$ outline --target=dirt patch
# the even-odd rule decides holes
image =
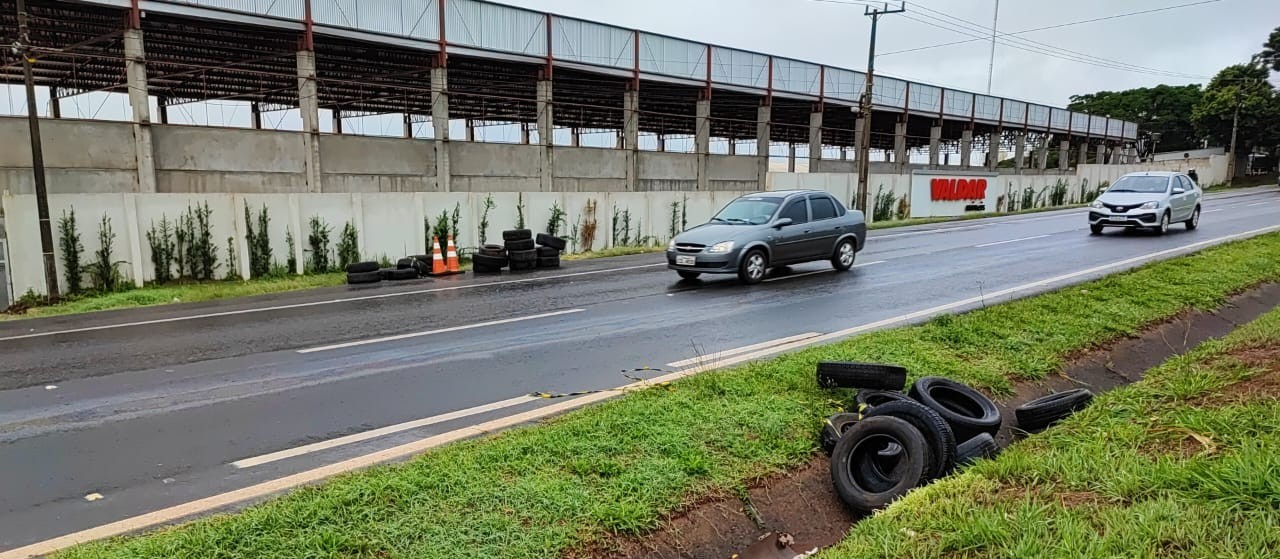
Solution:
[[[570,556],[584,558],[637,557],[651,559],[748,557],[744,552],[761,539],[787,533],[795,538],[791,549],[802,550],[829,546],[841,540],[858,518],[845,508],[832,488],[827,457],[819,455],[802,468],[788,474],[765,480],[749,491],[746,499],[731,497],[709,500],[669,517],[657,531],[642,537],[617,537]],[[1040,381],[1017,383],[1014,396],[997,404],[1007,420],[996,440],[1004,447],[1017,435],[1012,427],[1014,408],[1033,399],[1061,390],[1085,387],[1099,393],[1140,380],[1145,371],[1212,338],[1221,337],[1280,304],[1280,284],[1265,284],[1230,298],[1221,308],[1206,312],[1189,312],[1147,329],[1140,334],[1076,356],[1060,373]],[[1252,392],[1280,395],[1280,373],[1271,372],[1236,386],[1249,385]],[[1067,492],[1057,496],[1062,506],[1075,507],[1103,504],[1098,495],[1087,492]],[[1188,433],[1162,439],[1177,446],[1175,452],[1196,455],[1207,447]],[[1280,359],[1280,347],[1275,355],[1253,357],[1273,362]]]
[[[1213,394],[1192,400],[1191,404],[1198,406],[1219,406],[1231,404],[1244,403],[1261,399],[1280,399],[1280,346],[1255,346],[1234,350],[1230,353],[1231,357],[1239,361],[1248,367],[1263,370],[1246,379],[1223,388]]]

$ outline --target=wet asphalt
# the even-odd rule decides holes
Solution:
[[[1083,209],[873,231],[854,271],[837,274],[826,262],[796,266],[757,286],[743,286],[730,276],[683,282],[664,267],[665,255],[657,254],[567,263],[562,269],[482,278],[459,277],[362,288],[341,287],[236,300],[0,323],[0,551],[271,479],[546,404],[541,400],[240,470],[230,464],[236,460],[528,394],[612,388],[629,382],[623,371],[666,364],[799,334],[834,332],[976,297],[984,300],[952,310],[990,304],[1111,273],[1118,268],[1094,271],[987,300],[985,294],[1123,261],[1280,224],[1280,191],[1260,190],[1207,196],[1201,229],[1191,232],[1178,225],[1166,236],[1115,231],[1096,237],[1088,235]],[[323,347],[415,333],[424,335],[329,349]],[[89,493],[101,493],[103,500],[85,501]]]

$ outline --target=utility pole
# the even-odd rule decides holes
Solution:
[[[987,89],[986,94],[990,95],[992,91],[992,87],[994,64],[994,58],[996,45],[997,29],[1000,1],[996,0],[994,10],[993,21],[991,29],[991,39],[989,65]]]
[[[867,6],[864,11],[864,15],[872,17],[872,22],[868,55],[868,61],[864,91],[860,105],[860,117],[865,119],[859,139],[858,160],[858,179],[857,196],[858,210],[868,213],[868,201],[869,161],[871,137],[872,111],[872,99],[874,75],[874,66],[878,18],[882,15],[905,12],[905,2],[897,9],[889,9],[886,2],[882,8],[876,9]]]
[[[37,207],[47,295],[51,298],[59,297],[59,291],[48,202],[48,198],[33,74],[34,59],[31,53],[28,19],[24,0],[17,0],[16,5],[19,36],[17,42],[13,46],[14,53],[22,58],[24,76],[33,173],[37,203]]]
[[[1242,104],[1242,96],[1238,85],[1235,95],[1235,105],[1233,115],[1233,122],[1230,146],[1230,157],[1228,161],[1228,170],[1227,185],[1231,186],[1236,173],[1237,157],[1236,149],[1237,147],[1238,122],[1240,109]]]

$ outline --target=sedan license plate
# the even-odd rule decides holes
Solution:
[[[691,256],[677,255],[676,258],[676,265],[685,266],[694,266],[696,263],[696,256]]]

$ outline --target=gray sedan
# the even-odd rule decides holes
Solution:
[[[729,204],[707,223],[681,233],[671,240],[667,249],[668,268],[677,271],[681,278],[692,280],[704,273],[723,274],[736,273],[744,283],[752,284],[763,281],[769,268],[828,259],[837,270],[847,270],[852,267],[856,253],[864,247],[867,227],[862,212],[845,208],[838,200],[824,192],[807,190],[766,192],[742,196]]]

